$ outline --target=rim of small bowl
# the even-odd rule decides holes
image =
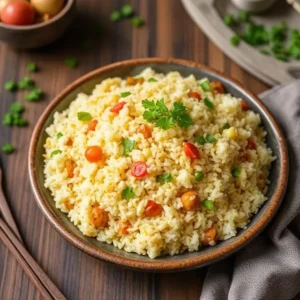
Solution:
[[[37,29],[45,27],[57,21],[65,15],[72,7],[76,0],[66,0],[66,2],[62,10],[52,18],[48,21],[30,25],[12,25],[6,24],[0,21],[0,28],[10,29],[15,30],[20,30],[24,31],[33,29]]]
[[[51,224],[65,239],[78,248],[88,254],[99,259],[132,269],[148,271],[180,271],[204,266],[222,259],[234,253],[260,233],[274,215],[280,204],[286,188],[287,183],[288,165],[288,156],[286,143],[283,135],[279,127],[270,113],[262,102],[239,82],[214,69],[195,62],[180,59],[170,58],[144,58],[122,61],[108,65],[95,70],[81,77],[69,85],[51,101],[38,121],[33,132],[30,144],[28,164],[30,180],[34,195],[39,206],[44,214]],[[282,154],[282,158],[280,166],[279,181],[266,210],[259,220],[245,233],[241,236],[237,236],[233,237],[231,242],[224,246],[201,255],[201,249],[198,256],[174,261],[145,261],[122,257],[114,253],[108,252],[86,242],[66,228],[59,219],[46,204],[39,189],[38,180],[34,160],[37,143],[42,128],[49,115],[55,108],[70,92],[83,83],[104,72],[115,70],[124,66],[134,66],[150,64],[151,63],[162,63],[173,64],[205,70],[223,77],[225,79],[230,81],[245,92],[256,101],[259,107],[267,116],[278,136],[279,149]]]

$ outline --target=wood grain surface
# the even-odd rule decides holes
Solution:
[[[27,128],[10,128],[0,125],[0,144],[10,142],[17,148],[16,152],[9,156],[0,153],[0,162],[4,172],[4,188],[14,216],[28,250],[68,299],[150,299],[176,299],[199,299],[202,281],[205,275],[205,269],[173,274],[155,274],[130,271],[96,260],[70,245],[50,226],[38,208],[31,191],[27,169],[27,158],[29,142],[33,128],[40,115],[51,99],[69,83],[84,74],[98,67],[121,60],[140,57],[174,57],[192,60],[202,63],[224,72],[238,80],[255,93],[263,92],[268,87],[241,69],[223,54],[221,50],[209,41],[185,12],[179,0],[133,0],[129,1],[113,0],[78,0],[78,14],[73,26],[63,39],[46,48],[32,51],[16,51],[1,43],[0,47],[0,112],[1,118],[13,101],[24,103],[26,107],[25,116],[31,123]],[[15,260],[1,242],[0,244],[0,299],[42,299]],[[24,102],[24,92],[12,93],[6,92],[3,88],[4,81],[21,79],[27,74],[26,65],[33,60],[40,68],[39,73],[29,74],[46,93],[45,99],[37,103]],[[134,6],[136,13],[146,19],[146,25],[139,29],[134,28],[126,21],[119,23],[110,23],[109,14],[112,10],[120,7],[124,3],[130,3]],[[70,69],[63,64],[66,57],[77,57],[80,65],[75,69]],[[95,21],[103,23],[103,36],[98,36],[95,32]],[[86,44],[92,45],[91,49],[84,49]]]

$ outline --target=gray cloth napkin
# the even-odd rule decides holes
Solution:
[[[261,98],[273,115],[281,127],[288,142],[290,166],[288,188],[280,209],[271,223],[263,233],[238,253],[227,259],[209,267],[205,278],[200,300],[261,300],[286,300],[293,299],[300,291],[300,81],[296,81],[289,84],[279,86],[260,95]]]

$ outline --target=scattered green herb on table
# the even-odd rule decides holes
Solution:
[[[241,21],[245,22],[249,22],[250,20],[250,13],[246,11],[240,11],[239,14],[238,19]]]
[[[38,88],[35,88],[31,90],[28,94],[28,95],[25,96],[25,99],[30,102],[35,102],[41,99],[43,95],[43,91],[42,90]]]
[[[64,61],[65,65],[71,68],[74,68],[78,66],[78,61],[77,59],[73,57],[68,57],[70,58],[66,58]]]
[[[238,46],[240,43],[240,37],[237,35],[235,35],[231,37],[230,42],[232,46]]]
[[[16,82],[12,80],[8,81],[6,81],[4,85],[5,90],[9,91],[13,91],[17,90],[17,86],[18,87]]]
[[[37,65],[35,64],[37,63],[31,62],[27,65],[27,70],[30,72],[36,72],[38,69]]]
[[[117,10],[115,10],[111,12],[110,16],[110,20],[113,22],[119,21],[122,20],[122,12]]]
[[[14,147],[10,144],[6,144],[2,146],[1,149],[4,153],[9,154],[10,154],[14,151]]]
[[[134,11],[131,5],[127,4],[126,4],[122,6],[121,9],[121,14],[125,17],[127,18],[132,16],[134,13]]]
[[[225,15],[223,19],[224,19],[224,23],[229,26],[232,26],[236,24],[236,21],[234,16],[229,14],[228,14],[226,15]]]
[[[140,26],[144,25],[145,21],[140,17],[133,17],[131,20],[131,24],[135,27],[142,27]]]
[[[33,80],[29,77],[27,76],[22,79],[22,80],[18,82],[18,88],[22,90],[26,89],[29,90],[33,88],[34,88],[35,84]]]
[[[24,106],[20,103],[16,103],[13,103],[10,105],[9,112],[4,115],[2,123],[6,126],[26,126],[28,123],[26,119],[21,116],[21,115],[24,110]]]

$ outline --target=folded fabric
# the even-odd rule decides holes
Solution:
[[[300,81],[296,81],[289,84],[276,87],[260,95],[262,100],[270,110],[282,129],[287,141],[289,154],[289,181],[286,193],[278,213],[264,232],[242,250],[225,260],[210,266],[206,275],[200,300],[226,300],[286,300],[293,299],[300,291]]]

